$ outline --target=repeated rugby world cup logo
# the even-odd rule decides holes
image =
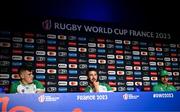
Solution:
[[[45,30],[50,30],[52,26],[51,20],[48,20],[48,19],[42,22],[42,28]]]

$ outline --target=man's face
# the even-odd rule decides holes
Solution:
[[[96,82],[98,78],[97,72],[95,71],[90,71],[89,70],[88,75],[90,82]]]
[[[33,75],[32,71],[24,70],[26,71],[22,71],[21,75],[22,81],[24,84],[29,84],[33,82]]]
[[[165,77],[161,77],[161,81],[165,84],[169,84],[168,83],[169,80],[167,76],[163,76]]]

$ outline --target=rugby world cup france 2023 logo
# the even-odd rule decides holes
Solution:
[[[42,28],[47,31],[51,30],[52,26],[52,21],[47,19],[48,20],[44,20],[42,23]]]
[[[41,103],[43,103],[45,100],[45,96],[43,95],[41,95],[38,97],[38,101]]]

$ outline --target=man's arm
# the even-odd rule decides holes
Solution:
[[[42,83],[37,80],[35,80],[33,81],[36,86],[37,90],[36,93],[44,93],[45,92],[45,88],[42,84]]]
[[[14,84],[13,82],[10,88],[10,93],[17,93],[17,86],[18,84],[14,82]]]

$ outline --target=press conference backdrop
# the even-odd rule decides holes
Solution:
[[[13,81],[19,80],[18,69],[23,63],[28,63],[34,67],[34,78],[42,82],[46,88],[46,93],[77,92],[83,92],[85,88],[88,84],[87,80],[87,76],[85,73],[88,68],[96,68],[98,72],[100,81],[108,83],[115,91],[151,91],[153,85],[157,84],[160,69],[166,69],[168,72],[170,83],[180,90],[180,80],[179,75],[180,67],[179,63],[180,57],[180,44],[176,37],[172,34],[167,32],[150,31],[143,29],[134,29],[118,25],[81,21],[64,20],[58,18],[38,19],[26,19],[13,22],[7,27],[1,28],[0,35],[0,92],[8,92],[10,85]]]
[[[180,98],[179,92],[160,92],[156,93],[150,92],[118,92],[111,94],[113,93],[97,93],[96,94],[92,93],[57,93],[35,94],[0,94],[0,110],[4,112],[13,112],[17,111],[30,112],[36,111],[34,112],[45,112],[43,111],[59,112],[63,111],[64,112],[118,112],[151,112],[180,112],[180,107],[179,109],[180,104],[176,102],[178,102]]]

